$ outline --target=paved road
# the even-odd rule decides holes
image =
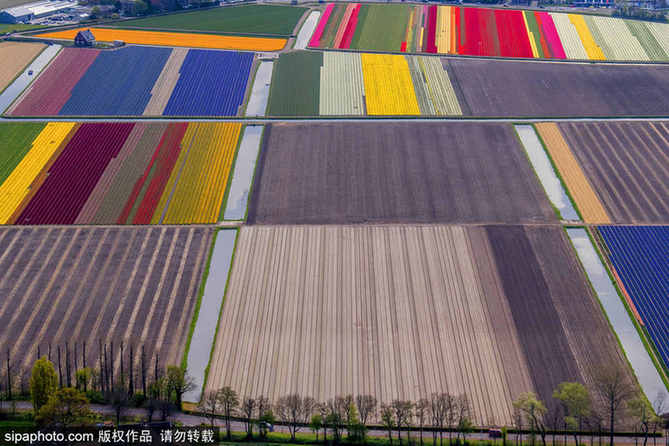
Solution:
[[[187,426],[195,426],[205,423],[209,424],[209,420],[203,417],[179,412],[173,414],[168,420]],[[90,407],[94,412],[109,416],[114,416],[114,411],[111,406],[92,404]],[[146,411],[143,409],[132,408],[124,410],[123,417],[135,417],[142,418],[146,417]],[[617,445],[626,445],[637,444],[635,438],[627,437],[620,437],[615,439],[614,443]],[[17,401],[16,406],[18,411],[27,411],[32,409],[32,404],[27,401]],[[245,426],[243,422],[237,421],[232,421],[231,425],[234,432],[241,432],[245,431]],[[369,436],[382,437],[387,437],[387,431],[372,429],[368,433]],[[478,433],[467,435],[471,439],[488,439],[487,434]],[[289,428],[276,424],[273,431],[287,433]],[[224,427],[224,421],[218,418],[215,423],[217,426]],[[660,437],[657,441],[657,445],[665,445],[665,439]],[[515,439],[515,435],[510,433],[510,445]],[[8,406],[7,403],[3,403],[0,408],[6,410]],[[590,437],[584,437],[580,440],[588,443]],[[418,432],[413,432],[411,437],[418,438]],[[425,438],[431,437],[431,433],[425,432],[424,434]],[[312,432],[307,428],[303,428],[300,432]],[[547,439],[547,443],[550,443],[552,439],[550,435]],[[644,439],[637,439],[638,443],[642,443]],[[652,440],[649,440],[648,445],[653,446]],[[524,435],[522,439],[528,439],[529,436]],[[395,431],[393,435],[394,439],[397,433]],[[568,441],[573,442],[573,436]],[[401,435],[405,438],[406,432]]]

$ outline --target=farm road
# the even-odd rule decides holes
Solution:
[[[180,423],[185,426],[195,426],[209,421],[200,416],[180,412],[174,414],[169,418],[173,422]],[[115,414],[114,410],[112,406],[92,404],[90,406],[91,410],[97,413],[112,416]],[[143,409],[131,408],[124,411],[124,417],[145,417],[147,412]],[[628,445],[635,444],[635,438],[631,437],[621,437],[614,440],[615,445]],[[19,411],[27,411],[32,410],[32,403],[28,401],[17,401],[16,408]],[[233,432],[241,432],[245,431],[245,426],[243,422],[239,421],[232,421],[231,425]],[[375,437],[386,437],[388,432],[376,429],[370,429],[367,435]],[[480,433],[468,434],[469,439],[484,439],[489,438],[487,434]],[[289,429],[285,426],[279,425],[275,425],[273,431],[287,433]],[[219,427],[224,428],[224,419],[217,419],[215,423]],[[302,432],[310,432],[307,428],[303,428]],[[527,436],[523,436],[523,439],[530,438]],[[423,434],[428,437],[430,433]],[[392,433],[395,437],[396,432]],[[6,406],[0,406],[1,409]]]

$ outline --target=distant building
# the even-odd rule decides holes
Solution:
[[[5,9],[0,11],[0,23],[25,23],[35,19],[49,16],[58,13],[66,11],[77,6],[76,1],[62,0],[46,0]]]
[[[83,31],[79,31],[75,37],[74,41],[76,46],[81,47],[89,47],[95,45],[95,37],[89,29]]]

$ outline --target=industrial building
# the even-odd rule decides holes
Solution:
[[[32,20],[52,15],[58,13],[66,11],[77,6],[77,1],[57,0],[46,0],[5,9],[0,11],[0,23],[26,23]]]

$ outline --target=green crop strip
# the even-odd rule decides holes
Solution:
[[[270,90],[267,115],[274,116],[318,116],[319,112],[320,90],[320,69],[323,63],[323,56],[321,52],[303,51],[284,53],[275,63]]]
[[[201,10],[171,14],[113,23],[112,27],[151,30],[223,33],[242,33],[246,35],[266,35],[276,37],[286,37],[291,36],[295,27],[307,8],[300,7],[265,5],[245,5],[238,6],[211,8]]]
[[[32,143],[46,125],[45,123],[12,123],[6,124],[4,123],[0,125],[0,139],[3,143],[3,148],[0,152],[0,185],[4,182],[32,147]]]
[[[361,28],[359,39],[355,47],[367,50],[386,51],[399,51],[401,42],[404,41],[406,29],[411,11],[409,5],[401,4],[390,4],[386,5],[369,5],[369,10],[365,13],[364,22],[359,20],[357,26]]]

